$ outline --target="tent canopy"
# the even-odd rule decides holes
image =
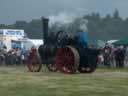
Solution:
[[[123,39],[121,40],[120,40],[116,42],[112,43],[116,46],[120,46],[121,45],[128,46],[128,39]]]

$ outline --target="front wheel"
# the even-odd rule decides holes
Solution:
[[[42,66],[40,57],[37,55],[33,56],[32,58],[28,58],[27,63],[28,70],[31,72],[39,72],[41,70]]]

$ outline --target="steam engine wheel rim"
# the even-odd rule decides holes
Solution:
[[[59,71],[63,73],[70,74],[72,74],[76,72],[79,66],[79,61],[80,63],[79,59],[80,57],[78,52],[74,47],[70,46],[66,46],[66,47],[58,49],[56,57],[56,63]]]
[[[39,56],[36,55],[31,58],[28,58],[28,61],[27,66],[30,72],[39,72],[41,70],[42,64],[41,64]]]

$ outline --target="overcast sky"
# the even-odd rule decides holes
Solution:
[[[108,13],[112,14],[115,9],[118,9],[122,17],[128,17],[128,10],[127,12],[128,6],[128,0],[0,0],[0,24],[11,24],[15,22],[17,20],[25,20],[29,21],[33,19],[37,19],[41,17],[42,16],[52,16],[64,13],[69,14],[79,15],[86,14],[93,12],[98,12],[102,15],[108,14]]]

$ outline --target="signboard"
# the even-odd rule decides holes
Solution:
[[[6,31],[5,34],[7,36],[14,36],[23,37],[24,36],[24,32],[22,31]]]

